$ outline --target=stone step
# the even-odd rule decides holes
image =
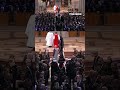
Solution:
[[[0,25],[0,32],[14,32],[12,31],[19,32],[20,31],[21,32],[25,32],[26,28],[26,26],[12,26],[4,25]]]
[[[64,42],[71,42],[75,41],[80,42],[85,42],[85,37],[79,38],[81,37],[66,37],[68,38],[63,38],[64,40]],[[46,42],[45,39],[45,37],[36,37],[35,40],[37,42]]]
[[[98,38],[99,37],[97,32],[86,32],[86,38],[90,38],[90,37],[94,38]]]
[[[120,40],[120,32],[116,32],[112,31],[113,32],[101,32],[103,37],[105,38],[118,39]]]

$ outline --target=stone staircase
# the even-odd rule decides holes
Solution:
[[[88,31],[87,30],[86,35],[85,42],[86,40],[85,49],[86,53],[85,60],[84,65],[85,63],[85,69],[86,75],[90,72],[88,71],[92,69],[93,56],[92,58],[91,53],[93,51],[98,51],[100,56],[104,58],[104,62],[106,60],[107,56],[111,56],[113,59],[113,61],[120,60],[120,32],[116,31]]]
[[[84,51],[85,49],[85,38],[75,37],[64,37],[64,50],[65,56],[70,58],[73,54],[73,49],[76,48],[77,50],[81,50]],[[43,53],[46,48],[47,48],[46,45],[45,37],[36,37],[35,40],[35,50],[38,51],[40,50],[38,49],[41,49]],[[52,52],[53,54],[53,49],[55,48],[51,47],[53,48],[48,48],[51,56],[52,54],[53,56]]]
[[[30,49],[26,47],[27,37],[25,34],[25,28],[27,27],[23,26],[0,26],[0,61],[8,61],[9,54],[10,56],[11,54],[15,55],[16,61],[17,62],[21,62],[23,59],[24,54],[28,51],[30,50]]]
[[[107,32],[99,32],[101,31],[97,32],[93,31],[95,32],[86,32],[86,40],[85,38],[86,42],[86,49],[85,47],[86,51],[86,60],[88,60],[87,57],[89,58],[89,62],[91,60],[90,57],[90,52],[94,51],[98,51],[101,56],[105,58],[108,56],[112,56],[114,58],[119,58],[120,56],[119,57],[120,53],[120,41],[119,43],[120,39],[120,32],[111,32],[113,31]]]

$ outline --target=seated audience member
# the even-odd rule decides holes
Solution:
[[[41,13],[36,16],[35,23],[36,23],[35,26],[36,29],[34,30],[39,31],[49,31],[47,30],[52,31],[56,31],[54,30],[61,31],[71,31],[75,30],[80,31],[84,31],[84,25],[85,27],[84,21],[85,23],[84,16],[82,15],[69,15],[69,13],[63,13],[61,16],[60,14],[56,16],[55,17],[54,13],[51,13],[47,12],[45,13]]]

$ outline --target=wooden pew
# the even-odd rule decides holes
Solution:
[[[89,26],[95,26],[100,24],[100,14],[94,13],[86,13],[85,16],[85,24]]]
[[[42,31],[40,34],[41,37],[46,37],[47,33],[47,31]]]
[[[8,14],[8,13],[0,13],[0,25],[8,25],[8,19],[9,21]]]
[[[77,31],[69,31],[69,37],[77,37]]]
[[[120,13],[107,13],[105,14],[106,20],[105,26],[106,25],[120,25]]]
[[[31,13],[22,13],[18,12],[18,14],[17,12],[15,16],[17,16],[15,18],[17,27],[18,26],[26,26],[31,15]]]
[[[85,31],[80,31],[79,34],[80,37],[85,37]]]

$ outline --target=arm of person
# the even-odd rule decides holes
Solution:
[[[60,40],[60,36],[58,34],[58,40]]]
[[[46,36],[45,40],[46,42],[49,36],[49,31]]]

